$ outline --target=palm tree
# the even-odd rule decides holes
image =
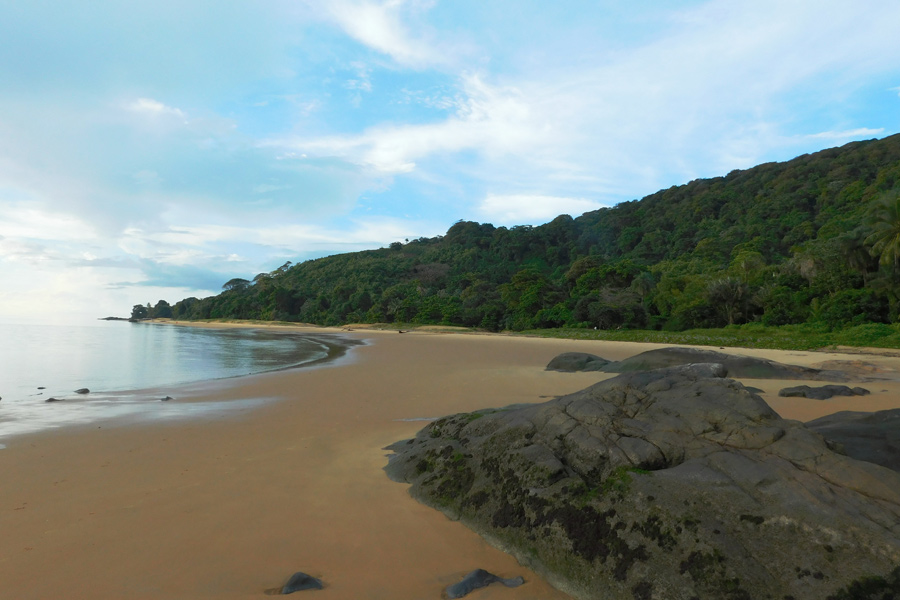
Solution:
[[[725,319],[728,325],[733,325],[736,319],[741,318],[746,311],[750,293],[749,287],[746,283],[735,277],[723,277],[710,282],[707,288],[707,294],[708,300]]]
[[[837,238],[839,252],[845,257],[847,265],[850,269],[861,274],[863,278],[863,283],[864,287],[868,286],[869,274],[872,263],[873,255],[870,250],[866,245],[866,228],[863,226],[859,226],[852,231]]]
[[[900,188],[885,193],[878,200],[872,213],[872,232],[866,237],[865,242],[871,246],[870,251],[873,256],[879,256],[880,265],[900,267]]]

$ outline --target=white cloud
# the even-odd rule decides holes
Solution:
[[[176,117],[186,124],[188,121],[186,114],[178,108],[168,106],[156,100],[147,98],[140,98],[127,104],[126,108],[133,112],[153,117]]]
[[[351,65],[356,71],[356,78],[347,80],[344,86],[351,90],[356,90],[362,92],[372,92],[371,75],[371,70],[364,64],[359,62],[355,62]]]
[[[221,244],[228,245],[238,243],[268,248],[277,248],[284,252],[302,254],[329,249],[353,250],[382,246],[392,241],[405,238],[438,235],[444,232],[444,226],[426,222],[387,217],[371,217],[351,220],[345,228],[331,228],[316,224],[272,224],[255,227],[246,227],[234,225],[195,225],[172,227],[166,230],[157,232],[128,229],[118,244],[131,254],[145,258],[151,258],[177,264],[187,264],[212,257],[214,253],[209,249]],[[190,253],[185,248],[195,248]]]
[[[504,195],[488,194],[479,206],[478,211],[482,217],[493,223],[509,225],[528,224],[534,225],[544,223],[562,214],[567,214],[576,217],[586,212],[596,210],[604,206],[598,202],[581,198],[572,198],[542,195],[514,194]]]
[[[154,302],[160,298],[177,299],[191,295],[207,295],[211,292],[196,288],[116,286],[116,281],[122,277],[122,269],[102,269],[84,265],[80,266],[70,265],[61,270],[56,263],[30,264],[13,264],[3,265],[3,284],[0,288],[0,319],[14,321],[32,321],[40,323],[74,323],[91,322],[106,316],[128,316],[132,306],[139,303]]]
[[[43,209],[37,202],[11,202],[9,203],[0,203],[0,240],[4,237],[9,239],[50,240],[62,242],[77,241],[87,242],[98,239],[97,232],[85,221],[72,215]]]
[[[239,225],[202,225],[172,226],[158,230],[130,227],[113,241],[74,238],[61,247],[59,241],[47,241],[0,235],[0,252],[4,284],[0,290],[0,314],[7,318],[20,318],[49,310],[59,318],[67,320],[126,314],[133,304],[166,298],[173,302],[189,295],[205,296],[218,290],[221,283],[235,276],[248,277],[271,269],[273,264],[306,256],[316,257],[341,251],[354,251],[384,246],[395,240],[443,233],[446,226],[387,217],[354,220],[346,226],[330,228],[315,223],[301,224],[270,223],[258,227]],[[39,230],[41,225],[68,224],[66,220],[27,218]],[[33,229],[7,227],[13,233],[33,233]]]
[[[812,134],[805,137],[812,139],[837,140],[845,140],[853,138],[871,138],[884,133],[884,128],[873,129],[871,128],[859,128],[855,129],[838,131],[829,131]]]
[[[459,103],[453,116],[442,122],[419,125],[385,126],[374,127],[359,135],[322,137],[313,139],[295,138],[271,140],[265,144],[323,156],[339,157],[370,168],[385,174],[409,173],[416,168],[416,161],[438,154],[475,150],[488,157],[496,158],[533,149],[549,137],[551,129],[546,122],[538,122],[527,98],[515,87],[490,85],[477,75],[465,75],[462,84],[465,99]]]
[[[19,263],[31,265],[36,265],[53,260],[58,259],[58,253],[53,252],[47,245],[27,240],[11,238],[2,238],[0,241],[0,262],[8,264],[15,263]]]
[[[415,90],[404,88],[400,89],[401,95],[401,99],[394,101],[400,104],[418,104],[425,107],[442,111],[448,111],[458,109],[466,102],[457,91],[441,87],[436,89],[426,90]]]
[[[519,188],[553,189],[557,195],[601,197],[610,202],[638,197],[669,185],[750,166],[774,156],[785,159],[809,150],[813,140],[844,140],[881,134],[885,129],[866,125],[816,137],[797,136],[792,129],[798,107],[842,101],[824,94],[857,89],[868,73],[883,71],[900,61],[900,45],[886,23],[900,17],[900,5],[870,0],[872,11],[866,12],[837,1],[821,4],[805,0],[787,5],[770,0],[754,5],[715,1],[673,13],[668,28],[645,43],[619,53],[606,52],[593,58],[588,43],[582,56],[549,58],[544,67],[501,80],[484,74],[461,74],[456,92],[440,94],[442,108],[453,110],[448,116],[419,124],[378,123],[359,133],[273,139],[266,143],[314,156],[338,157],[387,176],[440,171],[467,154],[479,157],[459,175],[476,179],[490,189],[514,180]],[[365,4],[399,20],[403,3]],[[419,95],[403,89],[405,100],[421,102]],[[826,15],[821,21],[810,22],[810,13]]]
[[[432,41],[414,36],[404,19],[428,7],[427,3],[413,1],[393,0],[378,2],[367,0],[333,0],[325,4],[327,13],[350,37],[377,51],[387,55],[401,65],[414,68],[423,68],[429,65],[446,64],[448,60],[447,48],[438,48]]]

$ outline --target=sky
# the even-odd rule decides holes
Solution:
[[[82,322],[109,315],[128,316],[134,304],[213,295],[232,277],[252,278],[286,263],[442,234],[459,219],[510,226],[545,223],[560,214],[578,215],[690,181],[900,131],[900,3],[895,0],[613,0],[542,2],[527,0],[270,0],[264,1],[0,0],[0,320]]]

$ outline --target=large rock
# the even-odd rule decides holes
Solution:
[[[683,347],[671,347],[648,351],[618,362],[612,362],[600,369],[605,372],[620,373],[643,371],[695,363],[715,363],[722,364],[730,377],[766,379],[793,379],[843,381],[847,379],[847,374],[837,370],[823,370],[795,365],[784,364],[765,359],[740,355],[733,355],[711,350]]]
[[[413,439],[396,443],[386,471],[393,479],[411,483],[412,496],[455,517],[545,576],[554,585],[580,598],[660,600],[782,598],[820,600],[862,576],[888,574],[900,561],[900,473],[833,452],[821,436],[796,421],[782,420],[763,400],[735,381],[723,378],[723,366],[706,364],[620,375],[574,394],[537,405],[456,415],[433,422]]]
[[[812,386],[803,385],[784,388],[779,391],[778,395],[782,397],[805,397],[811,399],[824,400],[829,399],[835,396],[846,396],[867,395],[871,392],[865,388],[857,387],[850,388],[844,385],[834,385],[831,384],[822,386]]]
[[[807,423],[807,427],[819,433],[827,439],[840,445],[841,451],[851,457],[875,463],[891,469],[900,472],[900,408],[875,412],[866,412],[844,411],[823,417]]]
[[[557,356],[547,365],[546,370],[565,372],[598,371],[611,362],[593,354],[577,352],[567,352]]]

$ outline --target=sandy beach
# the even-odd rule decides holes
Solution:
[[[0,453],[0,597],[22,599],[83,598],[264,598],[267,589],[278,588],[298,569],[324,579],[326,589],[297,595],[326,599],[438,599],[443,589],[477,567],[505,576],[523,575],[528,583],[520,588],[489,587],[468,596],[475,599],[539,600],[569,598],[461,525],[409,498],[406,485],[391,482],[383,473],[387,444],[410,437],[425,424],[420,419],[522,402],[534,402],[579,390],[611,375],[596,373],[567,374],[544,371],[545,365],[560,352],[583,350],[616,361],[662,345],[563,340],[416,331],[406,334],[366,330],[344,334],[369,341],[333,366],[297,369],[161,391],[181,403],[262,398],[271,399],[260,406],[177,421],[115,420],[12,438]],[[783,417],[805,421],[843,410],[869,411],[900,407],[900,358],[894,356],[726,349],[731,352],[807,366],[830,361],[863,361],[892,379],[858,384],[873,391],[870,396],[840,397],[825,401],[777,397],[778,389],[803,382],[747,379]]]

